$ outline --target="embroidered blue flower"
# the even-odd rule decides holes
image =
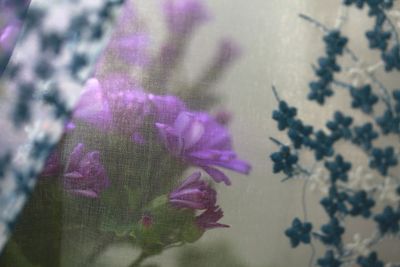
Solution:
[[[285,231],[285,235],[290,239],[291,245],[293,248],[297,247],[300,243],[309,244],[311,240],[312,223],[306,222],[302,223],[298,218],[295,218],[292,223],[292,226]]]
[[[298,156],[294,154],[292,154],[290,148],[287,146],[282,146],[279,152],[272,153],[270,156],[271,160],[274,162],[273,171],[275,173],[283,172],[284,173],[289,177],[293,176],[293,174],[294,168],[298,161]]]
[[[387,173],[389,168],[397,165],[398,161],[394,152],[394,148],[392,147],[388,147],[384,149],[378,148],[374,148],[371,153],[371,159],[369,163],[369,166],[374,169],[376,169],[383,175],[387,175]]]
[[[377,223],[380,231],[383,235],[389,232],[393,233],[397,233],[400,229],[400,224],[399,226],[400,220],[400,213],[399,211],[395,211],[392,207],[388,206],[386,206],[381,214],[375,215],[374,219]]]
[[[384,267],[384,263],[378,259],[378,256],[376,252],[373,252],[369,254],[368,257],[360,256],[357,259],[357,263],[362,267]]]
[[[317,265],[321,267],[340,267],[342,264],[342,262],[336,258],[333,251],[332,250],[328,250],[330,251],[327,251],[324,257],[317,260]]]
[[[319,69],[316,70],[316,74],[320,77],[324,77],[324,75],[322,73],[329,72],[333,73],[335,72],[339,72],[341,69],[341,67],[337,64],[336,59],[334,56],[328,56],[326,57],[321,57],[318,59]]]
[[[341,238],[345,231],[345,228],[341,226],[339,220],[336,218],[332,218],[329,223],[322,226],[321,228],[322,234],[317,234],[317,235],[324,244],[339,247],[342,241],[342,238]]]
[[[374,29],[366,32],[366,36],[369,41],[369,47],[372,49],[376,48],[382,50],[380,51],[385,51],[388,45],[388,43],[391,37],[391,32],[385,31],[380,27],[375,27]]]
[[[378,133],[373,130],[373,125],[370,123],[366,123],[363,125],[354,127],[354,136],[352,141],[356,144],[361,146],[362,148],[366,150],[370,150],[371,149],[373,140],[377,139],[379,135],[378,134]]]
[[[344,4],[349,6],[355,4],[359,9],[360,7],[360,9],[364,7],[365,0],[344,0],[343,2]]]
[[[382,58],[385,64],[385,70],[388,72],[392,71],[393,69],[400,70],[400,45],[395,45],[390,51],[383,54],[382,53]]]
[[[307,148],[313,151],[317,161],[324,160],[324,166],[329,171],[330,179],[324,182],[322,190],[325,194],[319,202],[329,217],[329,222],[323,225],[319,232],[312,233],[313,237],[320,240],[325,246],[336,249],[326,251],[326,255],[309,264],[324,267],[339,267],[343,265],[356,265],[362,267],[384,267],[385,263],[378,259],[378,255],[374,252],[367,254],[355,252],[349,247],[345,246],[342,239],[345,232],[345,219],[358,216],[376,222],[376,227],[380,230],[381,234],[392,233],[400,234],[400,207],[386,207],[382,213],[375,215],[374,209],[378,204],[379,195],[371,194],[366,183],[359,184],[354,180],[349,181],[349,172],[352,167],[351,161],[347,162],[341,154],[335,155],[335,142],[346,140],[359,147],[369,156],[369,171],[374,169],[384,176],[388,175],[390,169],[399,163],[393,147],[375,148],[376,143],[388,140],[383,140],[386,134],[400,134],[400,88],[389,95],[384,85],[374,77],[375,71],[371,72],[371,79],[374,84],[361,84],[361,86],[353,86],[347,81],[338,81],[335,75],[341,72],[342,65],[339,61],[339,56],[346,52],[354,61],[358,61],[358,56],[345,47],[350,40],[342,36],[339,30],[331,30],[319,22],[305,15],[300,16],[325,31],[325,53],[313,67],[316,77],[309,84],[310,89],[308,99],[323,105],[328,98],[334,94],[334,87],[339,86],[348,89],[351,107],[369,115],[363,117],[373,117],[374,122],[363,122],[358,125],[354,125],[353,118],[339,111],[325,124],[328,131],[313,129],[304,134],[304,123],[294,117],[283,128],[288,128],[288,135],[292,143],[290,147],[295,149],[300,162],[300,148]],[[389,21],[390,17],[386,10],[393,7],[393,0],[342,0],[343,4],[349,6],[355,6],[361,9],[365,7],[374,24],[365,34],[370,50],[375,49],[380,51],[386,71],[400,70],[400,45],[395,39],[395,21]],[[294,248],[302,243],[299,237],[302,233],[302,221],[297,220],[285,233],[297,234],[291,242]],[[391,194],[393,189],[400,197],[400,186],[385,184],[390,187],[390,199],[396,198]],[[364,179],[364,175],[357,172],[356,179]],[[382,95],[378,93],[378,86],[384,91]],[[330,192],[325,192],[328,186]],[[374,113],[379,110],[379,114]]]
[[[395,133],[399,133],[400,131],[400,117],[396,116],[391,110],[386,110],[382,116],[377,118],[376,119],[377,124],[379,125],[381,129],[384,134]]]
[[[393,7],[394,0],[380,0],[380,1],[382,5],[385,9],[389,9]]]
[[[310,139],[310,135],[311,135],[313,131],[313,127],[312,126],[304,125],[302,121],[300,120],[293,120],[290,126],[290,128],[288,132],[288,136],[292,142],[293,146],[297,149],[301,148],[302,145],[306,145],[309,143]]]
[[[322,205],[326,212],[330,217],[334,217],[337,212],[344,214],[348,214],[348,209],[346,205],[346,202],[348,198],[348,194],[344,192],[339,192],[336,186],[332,186],[329,190],[329,194],[328,196],[321,199],[320,204]]]
[[[355,108],[360,108],[363,112],[367,113],[371,113],[373,111],[373,107],[378,101],[378,96],[373,93],[372,88],[370,85],[366,85],[359,88],[351,88],[350,92],[352,97],[352,107]]]
[[[340,31],[336,30],[332,30],[334,31],[329,32],[323,39],[326,44],[326,53],[330,56],[341,55],[343,54],[343,50],[346,45],[348,42],[348,38],[346,37],[342,37]]]
[[[319,57],[318,62],[319,68],[314,67],[316,75],[320,78],[318,81],[314,81],[309,84],[311,91],[308,95],[308,99],[315,101],[321,105],[325,103],[325,98],[333,95],[333,91],[331,87],[331,82],[333,81],[334,73],[341,70],[340,66],[336,63],[336,59],[335,55],[343,51],[343,47],[341,47],[343,41],[338,40],[337,38],[342,38],[339,36],[333,36],[337,34],[333,34],[332,36],[328,35],[325,38],[329,39],[324,41],[329,43],[326,48],[328,55],[325,57]]]
[[[278,122],[278,129],[281,131],[286,129],[291,123],[296,116],[297,114],[297,109],[293,107],[288,106],[288,104],[284,101],[280,101],[279,104],[279,110],[274,110],[272,116],[273,119]]]
[[[309,84],[309,89],[310,87],[311,91],[308,95],[308,100],[313,100],[322,105],[323,104],[325,103],[325,98],[333,95],[333,91],[330,86],[330,82],[328,82],[325,80],[320,80],[318,81],[314,81]],[[330,75],[331,73],[332,72],[328,72],[325,74]]]
[[[332,138],[331,138],[322,131],[321,130],[317,132],[316,131],[315,138],[316,139],[310,140],[308,145],[314,152],[316,160],[321,160],[325,157],[329,157],[333,155],[334,154],[333,143],[334,143]]]
[[[331,136],[334,141],[338,140],[342,138],[346,139],[350,139],[352,137],[352,133],[350,127],[353,121],[352,117],[343,115],[343,113],[339,111],[336,111],[334,115],[334,116],[333,120],[327,122],[326,126],[331,132]]]
[[[371,216],[371,208],[375,206],[375,201],[371,198],[369,198],[367,193],[366,192],[362,190],[354,194],[353,196],[349,197],[348,201],[351,206],[349,213],[354,216],[362,215],[363,217],[368,218]]]
[[[325,167],[329,170],[330,174],[330,178],[332,182],[336,182],[338,179],[344,181],[345,183],[348,179],[348,172],[351,168],[352,166],[351,162],[347,162],[344,160],[342,155],[337,155],[334,161],[329,162],[325,162]]]

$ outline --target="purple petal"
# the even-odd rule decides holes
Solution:
[[[92,198],[98,198],[98,194],[95,192],[91,190],[68,190],[68,192],[75,195],[87,197]]]
[[[74,147],[74,148],[69,157],[67,172],[72,172],[78,169],[79,167],[79,163],[81,160],[82,159],[85,147],[84,144],[80,143]]]
[[[137,132],[136,132],[131,136],[131,140],[135,143],[139,145],[143,145],[146,144],[146,141],[144,137],[141,133]]]
[[[178,97],[166,95],[167,96],[160,96],[149,94],[149,99],[152,104],[154,108],[153,114],[155,118],[155,122],[159,123],[168,124],[173,124],[176,119],[180,113],[186,110],[186,106]]]
[[[182,208],[197,209],[201,210],[206,208],[202,203],[193,201],[186,200],[180,199],[171,199],[170,202],[173,205],[178,208]]]
[[[166,0],[164,6],[164,11],[169,29],[173,33],[181,35],[185,35],[189,34],[199,25],[203,22],[209,19],[209,15],[204,5],[203,1],[199,0]]]
[[[73,116],[86,122],[92,124],[101,129],[105,130],[109,128],[111,121],[111,115],[108,104],[107,100],[106,100],[99,82],[97,79],[93,78],[88,80],[86,84],[85,89],[82,93],[79,101],[74,111]]]
[[[214,168],[207,166],[201,166],[204,170],[205,171],[218,183],[223,182],[227,185],[231,185],[231,182],[229,178],[222,172],[215,168]]]
[[[64,174],[64,178],[75,180],[79,180],[84,178],[84,176],[80,173],[76,171],[72,171],[74,172],[71,172]]]
[[[197,171],[192,174],[183,182],[179,188],[184,188],[193,183],[200,180],[201,176],[201,172]]]

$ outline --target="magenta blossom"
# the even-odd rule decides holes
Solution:
[[[169,195],[169,201],[174,207],[181,208],[196,209],[200,210],[207,209],[214,207],[216,203],[216,191],[208,185],[205,181],[201,180],[201,172],[195,172],[190,176],[176,189]]]
[[[169,31],[180,36],[185,36],[189,34],[199,25],[208,19],[209,15],[207,10],[202,0],[166,0],[164,6],[164,12],[166,19],[166,21]]]
[[[148,52],[151,42],[150,34],[140,26],[141,24],[140,20],[136,13],[136,11],[130,1],[125,1],[125,3],[118,21],[113,35],[106,49],[97,65],[97,73],[101,73],[108,69],[109,61],[113,61],[116,58],[124,63],[129,64],[129,69],[135,66],[142,67],[146,66],[150,61],[149,53]]]
[[[2,29],[0,29],[0,47],[5,51],[11,51],[13,47],[18,35],[20,30],[20,26],[19,23],[16,23],[9,25]]]
[[[228,111],[224,110],[219,110],[214,116],[216,121],[222,125],[229,125],[232,119],[232,113]]]
[[[14,46],[18,36],[21,29],[22,23],[20,15],[25,12],[29,5],[30,1],[28,0],[21,0],[17,1],[13,0],[0,0],[0,53],[5,52],[10,53]]]
[[[216,228],[227,228],[230,226],[229,225],[222,224],[217,222],[223,217],[223,211],[217,206],[215,206],[209,209],[208,209],[198,216],[196,218],[196,223],[202,230],[206,230]]]
[[[147,94],[140,90],[136,90],[132,88],[133,89],[114,91],[116,92],[109,92],[107,97],[109,102],[110,109],[112,114],[112,130],[113,130],[123,135],[131,137],[134,141],[136,135],[136,137],[140,135],[140,131],[143,126],[146,119],[151,113],[151,106]]]
[[[84,144],[79,143],[73,150],[69,158],[67,169],[63,176],[64,188],[69,192],[73,194],[91,198],[97,198],[102,191],[109,187],[110,183],[103,165],[100,161],[100,153],[97,151],[93,151],[86,153]]]
[[[110,52],[115,54],[121,59],[127,63],[136,65],[141,66],[146,66],[149,62],[149,57],[147,51],[148,46],[149,47],[150,43],[150,39],[147,33],[135,33],[128,36],[119,37],[114,39],[110,42],[110,47],[109,45]]]
[[[53,152],[52,152],[45,162],[45,165],[41,173],[41,176],[44,177],[49,177],[56,176],[60,173],[61,169],[62,165],[61,167],[60,157],[57,151]]]
[[[88,81],[84,90],[81,95],[81,99],[75,109],[74,114],[74,118],[84,121],[102,130],[115,132],[127,136],[136,142],[142,142],[143,137],[140,134],[140,130],[144,123],[145,118],[150,114],[151,104],[146,94],[139,88],[135,87],[135,84],[126,77],[121,75],[113,75],[104,79],[101,84],[97,79],[93,78]]]
[[[149,214],[144,214],[143,216],[142,214],[141,222],[142,226],[147,229],[151,227],[153,224],[154,223],[153,220],[152,216],[148,215]]]
[[[237,44],[233,41],[227,38],[222,40],[221,40],[217,54],[214,63],[216,68],[220,68],[222,69],[228,66],[234,61],[241,56],[241,49],[238,44]]]
[[[141,144],[146,143],[145,139],[142,135],[142,129],[147,119],[160,123],[173,123],[181,111],[186,110],[185,104],[178,98],[174,96],[165,95],[155,95],[146,93],[131,80],[127,77],[123,75],[109,75],[100,82],[94,78],[88,80],[85,88],[81,95],[81,99],[75,109],[73,117],[86,122],[102,130],[115,132],[128,137],[136,143]]]
[[[154,117],[154,121],[158,123],[170,124],[173,123],[178,116],[181,112],[187,109],[185,104],[179,98],[175,96],[165,95],[157,95],[149,94],[148,97],[152,105],[152,112],[151,112]]]
[[[230,135],[226,128],[221,125],[212,117],[206,113],[190,112],[181,112],[173,124],[167,124],[157,123],[156,125],[159,131],[161,137],[170,153],[190,164],[201,167],[204,170],[217,182],[223,181],[227,186],[231,184],[230,179],[222,172],[215,167],[220,167],[232,170],[240,173],[249,174],[251,167],[247,162],[239,159],[233,149]]]
[[[111,122],[111,113],[109,109],[109,105],[108,101],[105,96],[98,80],[94,78],[87,81],[84,89],[81,94],[80,99],[77,105],[74,110],[73,117],[82,120],[104,130],[109,129]],[[72,127],[71,124],[66,126]]]

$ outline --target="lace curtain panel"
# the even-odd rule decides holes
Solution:
[[[14,267],[95,266],[168,267],[201,266],[236,267],[341,266],[386,267],[400,266],[400,180],[398,176],[400,119],[400,2],[393,0],[353,0],[317,1],[263,0],[243,1],[173,0],[23,1],[0,0],[0,266]]]

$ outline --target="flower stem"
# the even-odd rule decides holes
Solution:
[[[141,263],[150,255],[144,252],[142,252],[136,260],[130,265],[128,266],[131,267],[140,267]]]

